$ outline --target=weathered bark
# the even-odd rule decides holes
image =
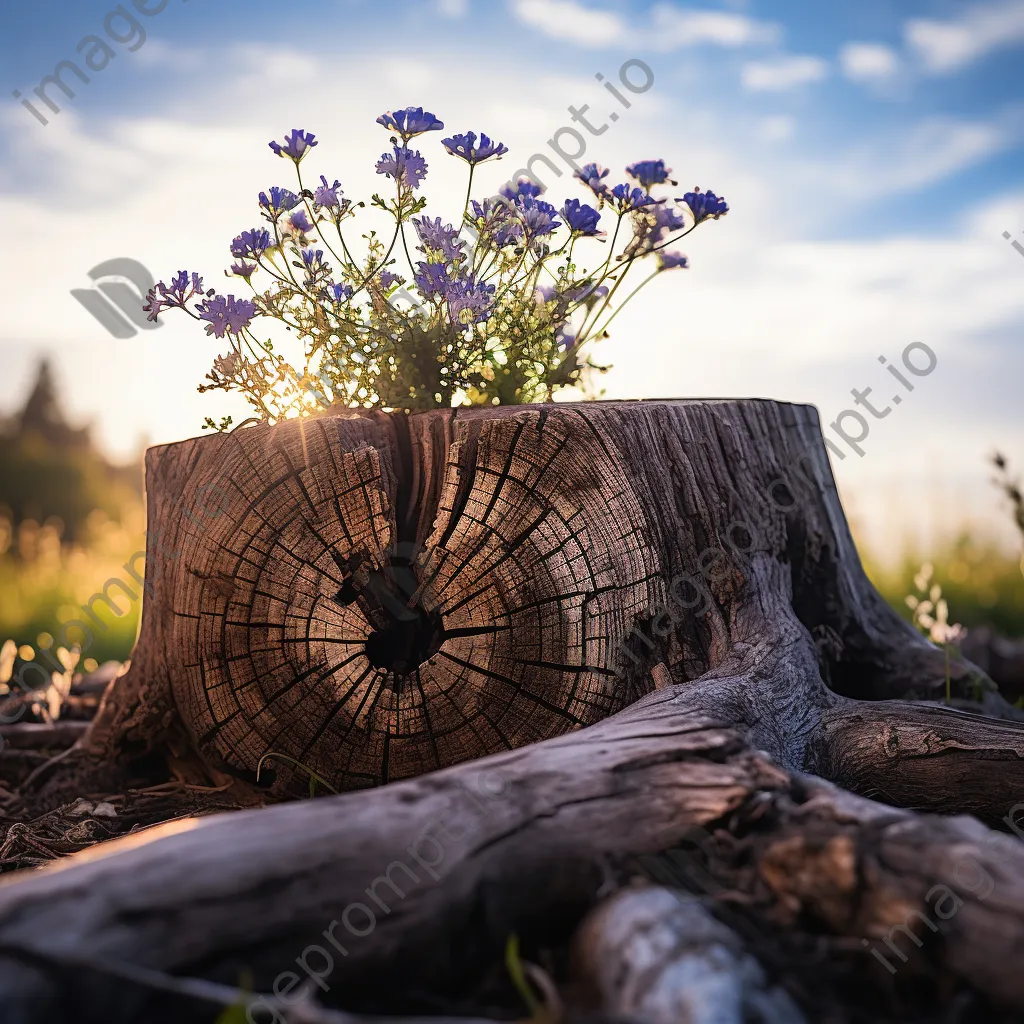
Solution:
[[[126,984],[120,964],[233,985],[248,971],[257,992],[271,993],[287,971],[323,976],[315,994],[350,1011],[416,1013],[418,991],[459,995],[499,959],[508,934],[552,942],[572,932],[584,913],[629,878],[635,858],[686,843],[695,827],[723,832],[709,869],[724,887],[762,906],[765,920],[853,945],[864,987],[882,989],[891,976],[859,942],[881,951],[905,977],[945,975],[1007,1007],[1024,1007],[1024,976],[1009,967],[1024,955],[1024,843],[988,831],[971,818],[936,818],[875,804],[779,766],[745,744],[737,730],[719,727],[688,703],[696,683],[667,687],[587,730],[383,788],[163,826],[133,840],[116,841],[58,867],[25,874],[0,887],[0,997],[12,1024],[60,1019],[72,1006],[79,1021],[192,1020],[166,993]],[[581,1003],[621,1006],[622,991],[594,991],[593,971],[629,976],[630,946],[590,923],[577,943],[602,946],[578,967]],[[934,886],[950,886],[964,902],[957,912],[942,919]],[[934,940],[916,914],[930,915],[942,929]],[[927,943],[923,950],[899,929],[908,923]],[[988,892],[976,883],[982,869],[993,884]],[[884,942],[888,936],[907,959],[902,963]],[[736,987],[751,970],[735,965]]]
[[[274,752],[295,760],[341,789],[377,785],[590,725],[646,693],[657,679],[677,681],[717,672],[764,631],[790,633],[797,649],[776,652],[801,678],[783,687],[782,701],[806,700],[802,714],[782,727],[806,733],[837,694],[863,699],[939,696],[944,686],[943,657],[891,612],[864,577],[840,509],[813,408],[759,401],[613,403],[396,415],[352,413],[198,439],[151,450],[147,455],[149,574],[140,640],[128,675],[115,682],[84,748],[104,767],[170,742],[180,765],[190,751],[204,767],[254,783],[261,758]],[[739,687],[726,699],[764,749],[782,751],[764,703]],[[979,677],[988,710],[1009,714],[986,680],[954,662],[954,692],[967,699]],[[278,794],[305,778],[301,768],[277,758]]]
[[[111,779],[140,755],[163,754],[178,776],[201,782],[230,775],[256,801],[258,766],[270,756],[277,774],[269,797],[300,793],[311,771],[339,789],[386,788],[210,821],[128,852],[0,890],[0,944],[31,950],[59,928],[61,949],[231,984],[247,969],[263,993],[287,965],[406,851],[423,842],[433,816],[451,812],[470,841],[337,960],[325,1000],[347,1008],[415,1012],[409,992],[457,989],[496,958],[509,931],[567,935],[628,873],[630,858],[666,849],[694,826],[718,826],[743,841],[747,866],[717,865],[731,887],[764,904],[764,919],[857,942],[889,934],[969,855],[999,877],[1000,907],[975,899],[949,920],[928,959],[999,1005],[1024,1008],[1024,990],[996,949],[1024,951],[1024,888],[985,850],[986,829],[968,818],[945,821],[868,803],[800,774],[807,771],[900,806],[1001,821],[1024,790],[1024,731],[986,676],[954,657],[951,686],[958,707],[984,711],[1004,722],[924,703],[945,691],[945,657],[890,610],[864,576],[839,503],[813,408],[761,401],[680,401],[569,405],[392,416],[352,412],[154,448],[147,456],[150,549],[141,637],[128,674],[112,682],[94,726],[74,752],[77,766]],[[44,1020],[31,1007],[83,999],[113,1022],[154,1003],[138,988],[129,1000],[100,968],[63,975],[55,995],[53,971],[0,962],[0,988],[27,1021]],[[739,1015],[763,998],[750,957],[733,942],[723,967]],[[582,1007],[595,962],[632,953],[597,936],[579,948],[604,950],[578,971]],[[624,987],[596,987],[600,1009],[617,1014],[639,1009]],[[508,781],[503,801],[459,787],[490,770]],[[672,960],[660,975],[669,987],[690,968]],[[1010,839],[1009,862],[1024,868],[1024,855]],[[694,991],[674,1004],[697,1012]],[[60,792],[60,764],[45,781]]]

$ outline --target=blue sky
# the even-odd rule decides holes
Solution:
[[[95,421],[98,437],[114,451],[195,434],[203,416],[238,411],[232,402],[193,392],[217,352],[203,334],[178,323],[125,340],[113,340],[69,295],[96,262],[124,255],[140,260],[160,278],[185,265],[217,278],[231,237],[254,222],[257,190],[290,181],[265,144],[296,125],[318,133],[313,170],[341,178],[349,195],[368,195],[387,134],[372,121],[381,110],[423,103],[456,130],[486,130],[513,150],[482,185],[498,185],[569,121],[567,106],[589,103],[595,122],[617,108],[622,118],[588,143],[587,157],[619,169],[631,159],[663,156],[683,186],[712,188],[730,200],[731,214],[687,238],[692,270],[656,285],[616,321],[616,334],[597,354],[615,367],[604,381],[609,396],[756,394],[817,404],[827,424],[851,403],[850,388],[882,387],[878,354],[896,361],[907,343],[924,341],[939,355],[939,366],[890,417],[874,423],[864,452],[833,463],[849,509],[879,540],[951,529],[964,517],[997,524],[997,501],[985,482],[984,455],[998,443],[1024,463],[1024,430],[1019,412],[1024,318],[1024,260],[1001,236],[1006,229],[1024,244],[1024,0],[807,3],[760,1],[698,4],[576,0],[424,0],[418,2],[173,0],[149,17],[133,12],[147,39],[121,17],[104,26],[113,3],[39,1],[7,10],[0,51],[3,80],[0,207],[12,244],[1,255],[5,295],[0,354],[8,410],[41,352],[53,354],[74,416]],[[77,94],[54,114],[33,96],[33,89],[91,33],[103,38],[116,56],[85,85],[65,75]],[[615,82],[622,62],[633,57],[650,66],[655,82],[626,112],[593,78],[598,71]],[[439,215],[461,186],[437,145],[427,189]],[[51,122],[43,127],[11,94],[30,97]],[[576,194],[566,176],[550,183],[555,198]]]

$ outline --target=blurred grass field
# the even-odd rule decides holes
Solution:
[[[132,583],[122,566],[145,545],[142,503],[138,502],[121,509],[120,522],[110,518],[103,510],[95,509],[86,516],[80,538],[62,544],[63,522],[52,517],[41,524],[29,519],[14,527],[9,516],[0,513],[0,642],[11,637],[19,647],[49,647],[61,630],[61,625],[73,619],[83,619],[90,625],[93,638],[82,650],[83,666],[88,669],[107,660],[125,660],[134,644],[141,608],[141,587],[132,586],[137,598],[131,602],[120,590],[112,590],[112,597],[124,614],[117,616],[102,606],[93,606],[99,622],[83,615],[83,605],[114,576]],[[72,644],[88,639],[76,628],[66,631]]]
[[[868,576],[889,603],[907,620],[911,621],[911,611],[904,599],[915,590],[913,578],[923,564],[930,563],[949,607],[950,619],[969,628],[988,624],[1003,636],[1024,637],[1024,578],[1020,556],[1009,552],[994,540],[964,532],[927,552],[911,545],[906,547],[897,560],[887,563],[876,558],[860,544],[861,558]]]

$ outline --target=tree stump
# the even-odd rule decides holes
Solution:
[[[362,993],[369,976],[400,985],[389,965],[398,951],[423,957],[448,981],[461,969],[444,949],[444,927],[480,932],[480,950],[457,944],[474,971],[513,925],[552,914],[575,927],[632,858],[664,850],[694,826],[727,831],[748,844],[747,868],[712,865],[732,888],[767,899],[766,916],[788,928],[873,941],[925,901],[952,867],[951,842],[986,864],[986,830],[961,818],[950,824],[885,805],[1012,823],[1024,786],[1022,717],[971,664],[952,658],[953,708],[938,706],[945,689],[945,655],[894,614],[864,576],[839,503],[814,408],[758,399],[587,403],[391,414],[348,411],[161,446],[146,454],[149,545],[142,629],[129,673],[113,682],[92,728],[73,753],[79,770],[114,773],[142,757],[163,756],[181,776],[231,778],[255,799],[303,794],[310,774],[353,794],[222,818],[187,837],[158,838],[129,853],[72,869],[44,915],[38,880],[0,891],[0,962],[38,944],[40,921],[71,913],[68,943],[172,974],[188,973],[233,984],[245,968],[261,992],[336,913],[420,835],[475,764],[503,766],[512,795],[470,848],[438,873],[437,885],[385,915],[359,953],[333,958],[332,975]],[[988,957],[998,940],[1024,955],[1024,887],[1001,870],[1004,916],[976,900],[943,932],[942,963],[996,1006],[1024,1008],[1024,988]],[[663,899],[602,909],[577,936],[583,1004],[675,1024],[702,999],[648,1001],[608,980],[645,927]],[[756,981],[738,940],[724,973],[735,981],[735,1019],[796,1018]],[[0,990],[30,1008],[48,971],[38,963],[31,975],[0,970]],[[117,1021],[116,1001],[96,974],[86,986]],[[688,972],[678,957],[659,976],[668,993]],[[96,888],[79,914],[71,911],[78,878]],[[803,773],[811,773],[883,803],[856,800]],[[326,1002],[358,1009],[343,993],[331,986]],[[965,980],[956,950],[982,973]],[[555,864],[564,889],[538,879]],[[129,904],[135,925],[117,926]],[[272,760],[273,784],[257,771]]]

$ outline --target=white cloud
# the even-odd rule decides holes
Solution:
[[[996,3],[979,4],[967,9],[959,19],[947,21],[924,19],[912,19],[905,23],[904,30],[907,44],[916,54],[927,72],[940,75],[954,72],[970,64],[996,49],[1024,43],[1024,0],[1004,0]]]
[[[557,39],[561,39],[586,47],[606,47],[621,41],[627,32],[625,20],[617,14],[586,7],[574,0],[512,0],[512,10],[520,20],[547,35]]]
[[[553,38],[565,40],[579,46],[596,48],[627,45],[640,46],[665,52],[701,45],[736,47],[776,42],[781,34],[778,25],[758,21],[737,13],[708,10],[685,9],[669,3],[659,3],[652,8],[649,23],[630,22],[617,12],[587,6],[577,0],[510,0],[511,10],[520,21]]]
[[[762,43],[778,42],[780,34],[779,26],[770,23],[760,22],[736,13],[712,11],[685,10],[665,2],[655,6],[651,11],[650,44],[657,49],[669,50],[702,44],[713,44],[725,47],[739,47]]]
[[[751,91],[787,91],[801,85],[824,79],[828,73],[828,64],[820,58],[807,55],[794,55],[771,61],[759,62],[750,62],[744,65],[741,72],[741,80],[744,87]]]
[[[845,45],[840,51],[839,60],[844,74],[852,80],[873,82],[890,78],[899,70],[899,61],[895,52],[884,44],[856,42],[852,42]]]
[[[768,142],[777,142],[786,141],[794,136],[796,128],[796,121],[789,115],[773,115],[761,120],[758,127],[758,133],[760,138]]]
[[[437,6],[439,11],[443,16],[456,19],[462,18],[466,16],[469,10],[469,0],[437,0]]]
[[[860,198],[902,193],[928,186],[979,163],[1010,145],[1015,137],[1008,118],[985,121],[964,121],[947,118],[930,118],[913,125],[902,127],[898,133],[881,137],[848,153],[842,162],[822,172],[838,193]]]

